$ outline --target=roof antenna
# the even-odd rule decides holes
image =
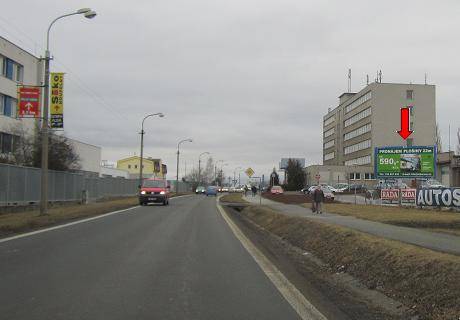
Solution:
[[[351,93],[351,78],[352,70],[350,69],[348,69],[348,93]]]
[[[366,78],[366,82],[368,86],[369,84],[369,76],[367,73]]]

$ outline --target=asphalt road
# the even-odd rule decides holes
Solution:
[[[51,231],[0,243],[0,318],[5,319],[211,319],[299,319],[297,314],[261,270],[234,235],[216,208],[215,199],[200,196],[171,199],[169,207],[157,206],[139,207],[125,212]]]

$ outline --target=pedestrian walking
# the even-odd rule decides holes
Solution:
[[[248,188],[245,184],[244,189],[244,195],[246,198],[247,194]]]
[[[324,193],[321,188],[321,186],[319,186],[314,190],[312,198],[314,205],[314,210],[312,209],[313,213],[314,212],[316,211],[317,214],[322,214],[322,204],[324,201]]]
[[[257,193],[257,188],[254,186],[251,187],[252,192],[252,196],[255,197]]]

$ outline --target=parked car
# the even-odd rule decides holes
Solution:
[[[306,186],[299,191],[303,192],[301,193],[308,194],[308,190],[310,187],[311,186]]]
[[[367,188],[366,185],[362,184],[351,184],[348,189],[349,189],[349,190],[354,192],[356,189],[356,192],[366,191]]]
[[[196,194],[204,194],[206,190],[204,186],[198,186],[195,191]]]
[[[337,190],[334,192],[341,193],[345,191],[348,190],[349,185],[346,183],[338,183],[334,185],[335,190]]]
[[[206,189],[206,193],[205,191],[206,196],[217,196],[218,190],[219,189],[215,186],[208,186]]]
[[[229,192],[229,188],[227,187],[222,187],[222,192]]]
[[[333,201],[335,197],[333,191],[332,193],[331,189],[325,186],[321,186],[321,190],[323,191],[325,199],[331,200]]]
[[[270,190],[270,193],[273,194],[283,194],[284,192],[283,188],[280,186],[272,186]]]
[[[164,205],[169,205],[170,188],[167,184],[167,181],[163,179],[151,178],[153,179],[144,179],[140,188],[139,193],[139,204],[142,206],[146,205],[149,203],[161,203]]]

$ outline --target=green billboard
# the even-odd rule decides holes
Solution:
[[[435,176],[436,152],[436,146],[413,146],[411,147],[379,147],[375,148],[374,164],[375,168],[375,174],[376,178],[431,178]]]

